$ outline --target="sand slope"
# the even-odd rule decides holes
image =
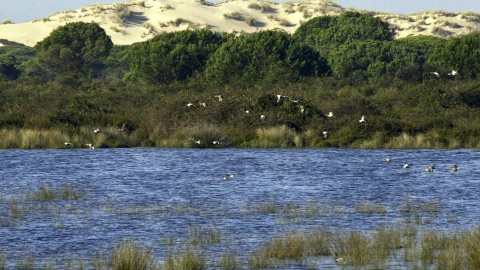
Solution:
[[[264,30],[279,28],[292,33],[304,22],[316,16],[329,15],[337,15],[349,9],[344,8],[329,0],[280,3],[255,0],[234,0],[213,4],[203,0],[139,0],[107,5],[92,5],[76,10],[72,10],[56,13],[46,18],[18,24],[6,23],[0,24],[0,39],[4,39],[33,46],[47,36],[54,29],[69,22],[96,22],[105,30],[115,44],[130,44],[143,41],[162,33],[190,29],[210,29],[217,32],[224,32],[242,34],[246,34]],[[361,10],[357,11],[374,15],[391,24],[396,31],[398,38],[416,35],[435,35],[447,38],[467,34],[480,29],[480,14],[471,12],[456,13],[443,11],[435,11],[404,15],[392,14]]]

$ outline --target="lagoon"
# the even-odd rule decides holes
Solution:
[[[209,260],[209,268],[215,268],[215,258],[226,250],[234,248],[240,257],[244,257],[273,237],[293,231],[311,232],[323,228],[333,231],[358,231],[367,233],[383,226],[400,227],[409,222],[417,224],[418,228],[452,232],[476,228],[480,215],[480,177],[480,160],[475,150],[367,150],[345,149],[186,149],[131,148],[123,149],[0,150],[0,250],[4,251],[9,263],[31,255],[41,259],[60,260],[67,258],[90,258],[101,251],[108,250],[124,239],[133,239],[143,246],[153,249],[160,261],[168,249],[173,250],[197,230],[214,230],[227,240],[202,247]],[[45,200],[31,199],[32,195],[43,188],[59,191],[66,187],[82,195],[80,199],[61,199]],[[404,209],[406,202],[417,205],[422,213],[419,221]],[[432,174],[422,170],[431,164],[436,168]],[[458,173],[448,171],[453,164],[458,164]],[[235,178],[222,179],[224,174],[235,174]],[[17,207],[20,214],[15,216],[11,206]],[[336,267],[327,259],[324,267]],[[372,206],[373,211],[366,211],[364,206]],[[408,169],[401,167],[406,163],[412,166]],[[307,269],[297,265],[291,269]],[[384,162],[383,158],[390,158],[392,162]]]

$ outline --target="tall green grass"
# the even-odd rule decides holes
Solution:
[[[110,267],[114,270],[145,270],[156,269],[154,258],[154,254],[152,250],[147,250],[142,248],[136,243],[130,240],[125,240],[127,241],[123,241],[115,247],[111,253],[110,257],[109,262]]]

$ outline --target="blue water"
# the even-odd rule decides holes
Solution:
[[[405,196],[413,203],[436,202],[440,210],[432,215],[432,221],[419,226],[433,229],[451,231],[476,228],[480,216],[479,153],[472,150],[371,150],[339,149],[222,149],[209,150],[188,149],[70,149],[66,150],[0,150],[0,215],[7,218],[11,201],[37,190],[41,186],[59,189],[66,185],[86,192],[85,200],[59,200],[48,202],[19,201],[19,205],[31,210],[13,226],[0,225],[0,250],[5,250],[8,258],[15,258],[30,254],[43,258],[90,258],[101,250],[109,250],[123,239],[134,239],[143,245],[154,249],[160,259],[167,248],[161,244],[166,239],[186,239],[191,227],[215,228],[227,237],[229,243],[203,248],[213,255],[233,246],[242,255],[254,250],[271,237],[292,230],[312,231],[321,227],[330,230],[355,230],[367,232],[384,225],[399,226],[404,223],[408,214],[399,210],[404,206]],[[308,204],[320,205],[337,211],[319,215],[303,216],[295,222],[279,212],[272,214],[252,211],[265,203],[275,203],[281,209],[292,202],[304,208]],[[355,211],[355,204],[368,201],[375,205],[386,205],[386,214],[366,214]],[[432,164],[436,169],[433,174],[422,170]],[[224,181],[222,175],[233,173],[235,178]],[[448,171],[455,163],[460,170],[456,173]],[[409,169],[402,168],[405,162],[413,166]],[[381,160],[388,157],[393,161],[388,163]]]

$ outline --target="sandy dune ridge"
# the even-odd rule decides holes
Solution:
[[[247,34],[270,29],[280,29],[292,33],[303,23],[314,17],[325,15],[336,15],[349,10],[371,14],[389,23],[396,32],[396,38],[418,35],[433,35],[448,38],[463,35],[480,30],[480,14],[468,11],[457,13],[440,10],[406,15],[345,8],[329,0],[288,2],[281,3],[255,0],[232,0],[215,4],[202,0],[138,0],[120,3],[100,5],[93,5],[74,10],[59,12],[42,19],[16,24],[6,20],[0,23],[0,39],[21,43],[29,46],[33,46],[47,36],[56,28],[70,22],[96,22],[105,30],[115,44],[121,45],[144,41],[162,33],[191,29],[210,29],[217,32],[224,32],[240,34]]]

